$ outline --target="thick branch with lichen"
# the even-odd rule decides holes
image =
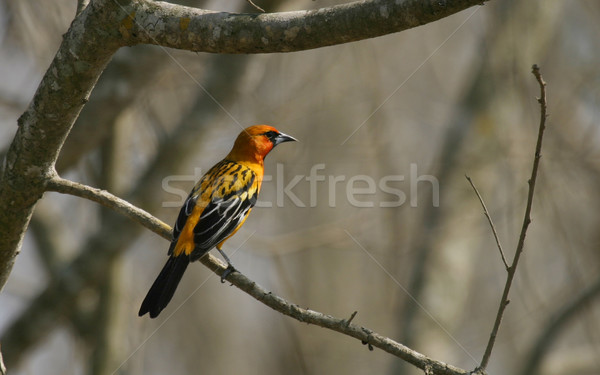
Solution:
[[[94,6],[88,6],[73,22],[68,32],[64,35],[62,44],[42,80],[28,108],[18,121],[19,126],[5,158],[0,179],[0,227],[2,231],[0,238],[0,290],[3,287],[11,271],[36,203],[45,190],[45,185],[54,173],[54,166],[60,150],[73,124],[88,98],[98,78],[114,53],[118,50],[120,43],[115,34],[111,36],[106,30],[116,26],[114,20],[111,24],[109,15],[95,10],[100,5],[107,11],[119,12],[114,2],[106,0]]]
[[[128,44],[155,44],[163,46],[200,52],[229,53],[265,53],[298,51],[368,39],[409,29],[435,21],[476,5],[480,5],[487,0],[451,0],[442,2],[435,0],[379,0],[359,1],[313,10],[258,14],[235,14],[224,12],[210,11],[160,2],[143,0],[138,3],[122,25],[121,31]]]

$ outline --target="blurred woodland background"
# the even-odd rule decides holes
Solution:
[[[530,230],[489,368],[489,374],[600,374],[600,215],[598,189],[600,181],[600,1],[508,0],[490,2],[427,25],[385,37],[303,52],[261,55],[210,55],[146,46],[120,49],[106,69],[62,150],[56,167],[63,177],[109,190],[172,225],[182,200],[172,189],[190,190],[198,176],[227,153],[242,126],[267,123],[301,140],[278,148],[267,158],[266,171],[273,179],[264,183],[260,201],[273,203],[271,208],[258,208],[224,248],[240,271],[266,288],[296,304],[344,319],[357,310],[355,321],[431,357],[469,370],[476,366],[488,340],[506,277],[489,225],[464,174],[471,176],[487,204],[510,261],[515,250],[523,215],[539,117],[538,86],[530,72],[532,63],[539,64],[548,86],[549,117]],[[165,260],[168,242],[135,223],[89,201],[48,192],[38,204],[15,267],[0,297],[0,343],[10,374],[368,374],[419,374],[419,370],[380,350],[370,351],[354,339],[282,316],[220,280],[198,262],[191,266],[169,306],[157,320],[137,317],[138,307]],[[75,0],[7,0],[0,2],[0,148],[5,149],[14,136],[17,118],[24,112],[76,11]],[[357,201],[374,203],[372,207],[356,207],[345,194],[350,177],[364,174],[377,181],[387,176],[405,176],[387,185],[403,192],[408,200],[398,207],[381,207],[398,197],[377,187],[375,194],[356,195]],[[324,7],[345,1],[255,1],[270,12]],[[208,9],[238,12],[254,11],[244,0],[178,2]],[[291,189],[303,206],[281,190],[297,176],[307,176],[316,164],[325,164],[315,190],[303,177]],[[440,206],[433,205],[432,184],[411,174],[411,165],[419,176],[432,175],[439,182]]]

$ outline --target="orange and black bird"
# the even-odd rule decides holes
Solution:
[[[229,265],[221,278],[221,282],[235,269],[227,256],[221,249],[225,241],[236,233],[245,221],[256,202],[260,190],[264,172],[264,158],[278,144],[296,139],[279,131],[272,126],[264,125],[256,125],[247,128],[239,134],[232,149],[226,157],[214,166],[197,182],[184,203],[173,229],[173,236],[168,252],[169,258],[150,289],[139,310],[139,317],[149,312],[150,318],[155,318],[169,303],[189,263],[199,259],[215,246]]]

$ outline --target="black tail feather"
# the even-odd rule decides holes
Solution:
[[[170,257],[153,284],[141,305],[139,312],[139,316],[149,313],[151,318],[157,317],[161,311],[165,308],[172,298],[177,287],[190,261],[188,256],[182,255],[177,257],[173,256]]]

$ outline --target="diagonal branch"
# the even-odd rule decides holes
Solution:
[[[112,194],[105,190],[99,189],[64,179],[58,176],[55,176],[47,182],[47,190],[72,195],[90,200],[112,209],[125,216],[139,223],[160,236],[171,239],[171,227],[165,223],[151,215],[147,212],[120,198]]]
[[[467,371],[430,358],[372,330],[350,323],[351,319],[340,319],[315,311],[302,308],[266,290],[237,271],[226,277],[232,284],[274,310],[293,318],[301,322],[315,325],[332,330],[357,339],[364,343],[382,350],[406,361],[429,374],[468,374]],[[225,270],[221,266],[215,267],[213,261],[206,258],[202,258],[202,263],[219,275]]]
[[[535,77],[540,87],[540,97],[537,99],[540,105],[540,121],[531,176],[528,182],[529,186],[527,202],[522,227],[520,234],[518,243],[512,263],[508,270],[507,278],[497,314],[490,336],[489,340],[480,365],[476,371],[484,372],[487,366],[495,343],[498,330],[501,323],[504,312],[509,302],[508,296],[519,260],[523,252],[526,234],[531,220],[531,212],[533,201],[535,185],[540,161],[543,136],[546,125],[547,112],[546,89],[546,84],[542,77],[538,66],[534,64],[532,67],[532,73]]]
[[[315,325],[332,330],[357,339],[364,343],[381,349],[414,365],[433,374],[448,375],[466,375],[467,371],[430,358],[372,330],[351,323],[356,313],[353,313],[350,319],[340,319],[315,311],[302,308],[268,291],[237,271],[230,274],[226,279],[238,288],[274,310],[302,322]],[[113,195],[106,191],[70,181],[55,176],[47,185],[49,190],[62,193],[69,194],[94,201],[112,209],[130,218],[166,239],[171,240],[171,228],[145,211],[138,208],[126,201]],[[208,254],[199,260],[208,268],[219,276],[226,270],[226,266],[214,256]]]
[[[472,187],[480,202],[484,211],[484,215],[485,215],[490,225],[492,231],[503,262],[507,271],[509,271],[510,266],[508,264],[498,236],[497,231],[487,208],[483,199],[478,190],[472,181],[472,179],[468,175],[464,175]]]

